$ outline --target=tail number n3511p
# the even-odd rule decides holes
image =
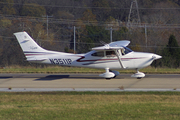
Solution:
[[[51,64],[62,65],[67,65],[72,63],[72,60],[70,59],[49,59],[51,63]]]

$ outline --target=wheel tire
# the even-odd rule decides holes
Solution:
[[[116,78],[116,75],[113,77],[111,78]]]
[[[137,77],[137,79],[141,79],[143,77]]]

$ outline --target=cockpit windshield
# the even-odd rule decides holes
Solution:
[[[125,55],[133,51],[131,49],[127,47],[123,47],[123,49],[121,49],[122,56],[123,55]]]

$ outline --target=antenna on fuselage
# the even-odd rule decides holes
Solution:
[[[103,45],[107,45],[108,44],[103,41],[101,41],[99,42]]]

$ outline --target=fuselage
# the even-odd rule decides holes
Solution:
[[[151,53],[136,52],[132,51],[131,51],[126,54],[122,55],[120,59],[121,59],[122,63],[125,67],[126,68],[122,68],[118,60],[118,57],[115,55],[106,55],[105,51],[102,51],[98,52],[96,55],[97,51],[91,51],[85,54],[73,54],[60,52],[48,51],[46,52],[37,53],[31,54],[25,54],[27,58],[31,62],[41,63],[58,65],[73,66],[81,67],[98,68],[102,69],[106,68],[113,69],[138,69],[146,67],[150,65],[153,61],[154,60],[159,58],[161,57],[155,54]],[[35,57],[37,60],[35,60],[31,61],[31,56],[34,60]],[[41,60],[40,60],[37,58],[41,58]]]

